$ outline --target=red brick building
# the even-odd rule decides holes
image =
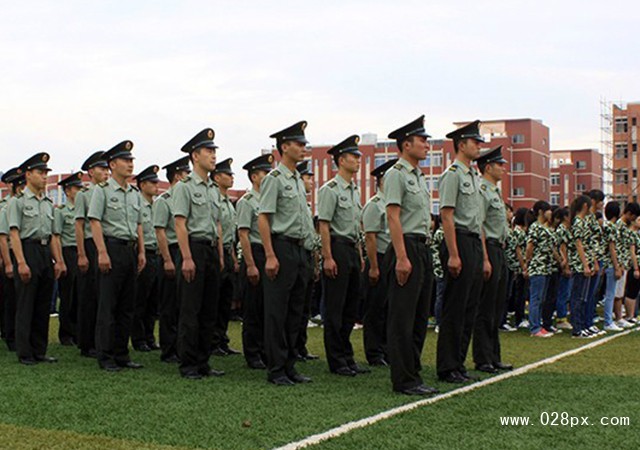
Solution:
[[[548,200],[549,196],[549,129],[539,121],[530,119],[511,119],[486,121],[482,122],[480,131],[488,142],[482,146],[488,148],[502,144],[504,156],[511,164],[501,183],[504,200],[516,208],[523,206],[529,207],[540,198]],[[364,203],[376,193],[375,179],[369,175],[372,170],[389,159],[397,157],[398,153],[395,141],[378,140],[376,134],[362,134],[359,148],[362,153],[361,167],[356,179]],[[426,160],[420,163],[421,169],[426,176],[432,195],[433,212],[437,213],[439,209],[438,181],[441,174],[451,163],[455,157],[452,141],[443,139],[430,139],[431,150]],[[309,146],[309,157],[312,161],[315,178],[316,188],[312,194],[312,203],[315,212],[317,189],[336,175],[336,168],[332,157],[326,153],[332,145]],[[461,126],[469,122],[458,122],[453,127]],[[278,152],[273,150],[276,160],[280,159]]]
[[[550,180],[551,190],[550,201],[551,205],[569,206],[576,196],[592,189],[603,189],[603,156],[597,149],[577,149],[575,150],[551,150],[551,171]]]
[[[640,103],[635,103],[629,103],[625,106],[614,104],[612,113],[613,119],[613,156],[612,163],[613,173],[613,198],[619,201],[638,201],[638,166],[639,162],[638,149],[638,121],[640,117]]]

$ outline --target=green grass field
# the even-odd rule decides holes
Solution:
[[[159,353],[132,353],[134,360],[145,363],[144,370],[109,373],[99,371],[95,361],[79,357],[76,349],[52,344],[49,354],[60,359],[59,363],[26,367],[18,364],[14,354],[0,350],[0,449],[182,449],[186,448],[241,449],[272,448],[416,400],[391,392],[387,368],[374,368],[372,374],[347,379],[330,374],[324,360],[299,364],[299,370],[314,379],[313,384],[279,388],[266,383],[264,372],[247,369],[241,356],[214,358],[214,367],[224,369],[228,374],[223,378],[192,381],[180,379],[176,366],[159,362]],[[554,446],[561,448],[637,448],[640,443],[638,401],[640,397],[640,331],[520,376],[412,411],[320,444],[318,448],[528,448]],[[504,360],[521,366],[591,342],[570,339],[567,333],[545,340],[530,338],[526,332],[502,333]],[[529,416],[536,422],[543,411],[590,417],[594,422],[603,416],[630,417],[630,426],[621,427],[594,425],[587,427],[542,426],[538,422],[528,426],[500,426],[500,416]],[[425,381],[445,391],[454,387],[437,382],[433,367],[436,336],[430,329],[423,357]],[[321,328],[310,329],[310,350],[323,355]],[[240,325],[232,322],[230,333],[233,346],[240,347]],[[361,331],[352,334],[362,361]],[[58,321],[52,318],[52,337]]]

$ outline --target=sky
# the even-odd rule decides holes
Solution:
[[[306,134],[312,144],[335,144],[351,134],[376,133],[379,138],[425,113],[427,132],[439,139],[454,128],[455,121],[479,119],[531,118],[541,120],[551,129],[551,149],[600,147],[600,98],[612,101],[640,101],[640,65],[637,26],[640,21],[640,5],[631,1],[431,1],[214,1],[14,1],[0,0],[0,171],[10,169],[38,151],[48,151],[54,172],[78,170],[85,158],[95,150],[106,150],[126,139],[133,140],[137,171],[153,163],[161,166],[181,157],[180,147],[205,126],[215,129],[219,160],[232,156],[236,173],[242,173],[241,166],[274,143],[267,136],[298,121],[308,120]],[[247,187],[246,177],[237,176],[237,187]]]

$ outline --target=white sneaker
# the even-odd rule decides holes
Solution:
[[[363,328],[363,325],[358,323],[356,323],[353,328],[355,330],[359,330]]]
[[[638,320],[634,317],[630,318],[626,320],[633,325],[637,325],[638,324]]]
[[[530,325],[528,320],[523,320],[518,326],[519,329],[524,329],[524,328],[528,329],[530,326]]]
[[[606,331],[601,329],[594,325],[588,329],[593,333],[593,334],[597,336],[606,334]]]
[[[572,330],[573,327],[572,326],[568,321],[561,321],[556,323],[556,328],[564,330]]]
[[[623,328],[619,327],[619,326],[612,322],[610,325],[606,325],[604,328],[604,330],[608,331],[617,332],[623,331]]]
[[[513,332],[517,330],[517,329],[511,326],[510,324],[506,323],[499,327],[500,332],[501,331],[508,332]]]
[[[313,328],[318,327],[318,324],[314,322],[310,321],[309,320],[307,327],[308,328]]]
[[[616,324],[617,326],[622,328],[624,329],[633,327],[633,325],[624,319],[620,319]]]
[[[434,331],[436,334],[439,333],[439,327],[440,326],[436,325]]]

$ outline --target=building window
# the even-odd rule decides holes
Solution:
[[[522,134],[516,134],[512,136],[512,143],[515,144],[524,144],[525,142],[525,136]]]
[[[550,197],[551,205],[559,205],[559,202],[560,194],[556,193],[551,193]]]
[[[576,188],[577,192],[578,192],[582,193],[586,191],[586,185],[582,183],[578,184],[577,184]]]
[[[560,185],[560,175],[558,174],[551,174],[551,179],[550,177],[551,184],[552,186],[556,186]]]
[[[513,191],[513,196],[516,197],[523,197],[525,194],[524,188],[520,187],[518,188],[514,188]]]
[[[627,133],[628,131],[628,124],[627,117],[618,117],[616,118],[615,119],[615,133]]]
[[[637,124],[637,119],[638,118],[634,117],[632,119],[632,126],[636,126]]]
[[[586,167],[586,161],[577,161],[576,164],[576,168],[579,169],[585,169]]]
[[[632,152],[637,152],[637,143],[632,143]]]
[[[386,155],[375,156],[375,167],[378,167],[386,162],[387,162],[388,159]]]
[[[433,200],[431,205],[432,207],[432,214],[438,215],[439,213],[439,200]]]
[[[419,164],[420,167],[441,167],[442,165],[442,154],[440,153],[430,153],[429,155],[428,153],[426,159],[420,161]]]
[[[619,172],[615,173],[615,183],[618,185],[627,184],[628,182],[628,174],[626,170],[622,170]]]
[[[621,143],[616,143],[615,146],[615,158],[618,159],[626,159],[628,156],[628,145],[625,141]]]
[[[514,162],[512,165],[512,171],[515,172],[524,172],[524,163],[522,162]]]

